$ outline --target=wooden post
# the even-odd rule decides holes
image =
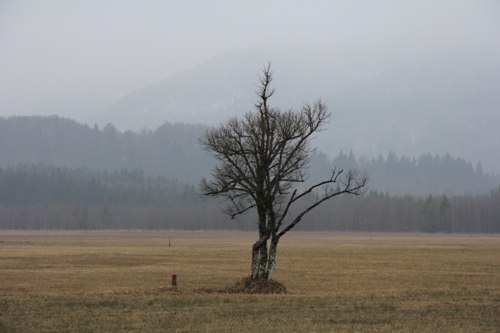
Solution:
[[[176,276],[174,273],[172,276],[172,286],[176,286],[177,285],[176,282]]]

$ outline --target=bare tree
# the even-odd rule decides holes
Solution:
[[[368,179],[366,175],[361,175],[355,170],[344,171],[334,169],[327,179],[299,191],[297,186],[307,180],[306,170],[313,150],[310,146],[310,141],[314,133],[322,131],[330,116],[326,105],[319,99],[314,104],[304,103],[299,111],[289,110],[285,111],[269,106],[268,101],[275,91],[270,86],[274,76],[269,63],[263,70],[254,111],[249,111],[241,118],[234,117],[217,127],[207,131],[199,141],[203,148],[214,155],[218,163],[212,172],[213,180],[201,179],[201,191],[204,196],[223,197],[225,201],[224,211],[233,219],[253,209],[257,210],[259,238],[252,247],[251,279],[259,278],[270,279],[275,268],[277,246],[280,238],[297,225],[308,212],[327,200],[344,193],[357,195],[362,193]],[[291,214],[291,206],[306,196],[315,197],[295,214]],[[289,215],[293,215],[290,219],[284,220]]]

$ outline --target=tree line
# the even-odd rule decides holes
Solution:
[[[370,175],[370,182],[369,187],[380,192],[385,192],[395,195],[402,195],[409,194],[413,195],[444,194],[448,195],[469,194],[483,194],[489,192],[495,184],[500,184],[500,177],[484,172],[480,160],[475,167],[469,162],[461,158],[454,158],[448,153],[442,156],[425,153],[413,158],[403,156],[399,157],[392,150],[385,156],[379,155],[376,159],[356,158],[352,151],[348,154],[342,152],[332,160],[332,166],[343,169],[354,168],[363,170]]]
[[[55,116],[24,116],[18,117],[0,118],[0,167],[16,166],[20,163],[40,163],[62,167],[75,168],[85,167],[102,172],[114,173],[124,169],[131,170],[141,170],[147,178],[159,176],[190,184],[197,184],[201,178],[209,175],[216,160],[201,149],[198,140],[207,130],[208,126],[166,123],[154,130],[144,130],[139,132],[119,131],[111,123],[101,128],[96,125],[92,127],[78,123],[72,120]],[[352,168],[367,172],[370,177],[369,187],[373,190],[401,195],[408,194],[417,195],[438,194],[455,195],[464,193],[477,194],[487,193],[500,182],[499,176],[485,173],[480,162],[472,163],[448,154],[440,156],[427,153],[417,157],[398,157],[395,152],[390,152],[385,156],[381,155],[374,159],[343,152],[324,151],[313,154],[308,170],[310,182],[317,182],[319,175],[329,174],[333,168],[347,169]]]
[[[500,187],[487,194],[481,195],[466,194],[450,196],[442,195],[416,196],[406,195],[402,196],[380,193],[375,191],[354,199],[345,197],[322,207],[313,213],[313,217],[306,226],[302,226],[297,229],[317,231],[323,230],[385,232],[429,232],[452,233],[500,233]]]
[[[140,169],[148,176],[161,176],[194,184],[204,175],[210,172],[211,158],[199,148],[198,139],[208,127],[200,125],[176,124],[166,123],[154,130],[143,130],[138,132],[120,131],[110,123],[100,129],[96,124],[92,127],[78,123],[73,120],[56,116],[14,116],[16,117],[0,118],[0,167],[15,166],[20,163],[38,163],[75,168],[84,166],[94,170],[113,172],[125,169]]]
[[[190,206],[199,204],[200,200],[196,193],[194,185],[167,179],[161,176],[153,177],[146,177],[143,171],[138,169],[122,169],[113,173],[92,171],[85,167],[73,168],[50,166],[38,163],[39,164],[21,164],[16,167],[0,168],[0,202],[5,206],[13,206],[37,204],[47,205],[52,203],[63,204],[70,204],[76,202],[88,205],[104,203],[120,206],[152,206],[165,207],[181,205]]]
[[[195,185],[159,176],[146,176],[141,169],[124,169],[113,172],[102,172],[83,167],[77,168],[58,167],[39,163],[35,164],[22,164],[15,167],[0,168],[0,229],[83,230],[112,229],[166,230],[171,229],[198,230],[254,230],[256,218],[252,214],[232,221],[221,212],[218,201],[200,199]],[[353,198],[342,196],[319,207],[308,215],[296,229],[314,231],[330,230],[335,231],[479,233],[500,233],[500,186],[483,194],[463,193],[452,195],[443,194],[413,195],[393,195],[382,191],[370,190],[366,194]],[[311,197],[304,197],[304,204],[310,203]]]

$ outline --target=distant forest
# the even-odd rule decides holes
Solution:
[[[255,222],[251,214],[239,220],[230,220],[220,212],[218,201],[202,199],[197,194],[197,185],[201,177],[209,177],[214,160],[199,148],[198,138],[207,127],[182,124],[165,124],[154,131],[120,132],[110,124],[101,129],[79,124],[71,120],[55,117],[24,117],[0,118],[0,229],[154,229],[215,229],[254,230]],[[308,171],[313,181],[328,175],[333,167],[344,169],[355,167],[365,171],[370,175],[369,191],[361,197],[337,197],[309,214],[296,230],[378,231],[395,232],[500,233],[500,190],[498,176],[484,173],[480,162],[474,167],[472,163],[449,155],[439,156],[424,154],[416,158],[399,157],[393,152],[375,159],[356,157],[353,152],[339,154],[331,159],[325,152],[315,152]]]
[[[166,123],[155,130],[131,131],[120,132],[111,123],[101,129],[81,124],[69,119],[56,116],[29,116],[20,117],[0,118],[0,167],[12,167],[22,163],[41,163],[60,167],[77,168],[84,167],[94,171],[114,173],[123,169],[132,170],[141,170],[146,177],[160,176],[181,182],[196,185],[202,177],[209,177],[214,161],[210,155],[202,151],[197,140],[208,128],[202,125],[174,124]],[[309,170],[311,180],[315,181],[328,175],[333,168],[344,168],[355,167],[367,172],[370,177],[369,189],[396,195],[422,195],[486,194],[500,184],[500,176],[485,173],[480,162],[472,163],[450,155],[438,156],[423,154],[418,157],[399,157],[393,152],[375,159],[358,156],[351,152],[333,154],[327,151],[317,152],[313,156]]]
[[[0,169],[0,229],[37,229],[52,230],[79,229],[83,230],[106,229],[180,229],[195,230],[204,229],[254,230],[255,221],[251,214],[239,220],[230,220],[220,212],[218,201],[204,200],[197,195],[195,186],[160,177],[147,177],[139,170],[129,171],[125,169],[111,173],[94,172],[86,168],[73,169],[35,164],[27,164],[12,168]],[[463,194],[449,197],[445,195],[420,197],[410,196],[397,196],[371,191],[359,197],[340,197],[326,203],[310,213],[297,230],[375,231],[394,232],[500,233],[500,187],[488,194],[480,195]]]

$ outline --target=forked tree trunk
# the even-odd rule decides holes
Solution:
[[[254,244],[252,248],[252,270],[251,279],[271,279],[273,273],[276,266],[276,257],[278,241],[279,240],[273,239],[270,244],[269,250],[267,246],[267,241],[260,243],[259,241]]]
[[[267,279],[271,279],[273,273],[276,266],[276,256],[278,240],[274,239],[271,242],[269,251],[268,262],[266,270],[264,277]]]
[[[253,279],[262,278],[267,266],[268,259],[267,242],[270,236],[263,234],[257,242],[253,244],[252,249],[252,256],[251,277]]]
[[[268,262],[268,254],[267,241],[261,245],[259,254],[260,256],[259,270],[258,274],[258,278],[264,277],[263,276],[267,268]]]

